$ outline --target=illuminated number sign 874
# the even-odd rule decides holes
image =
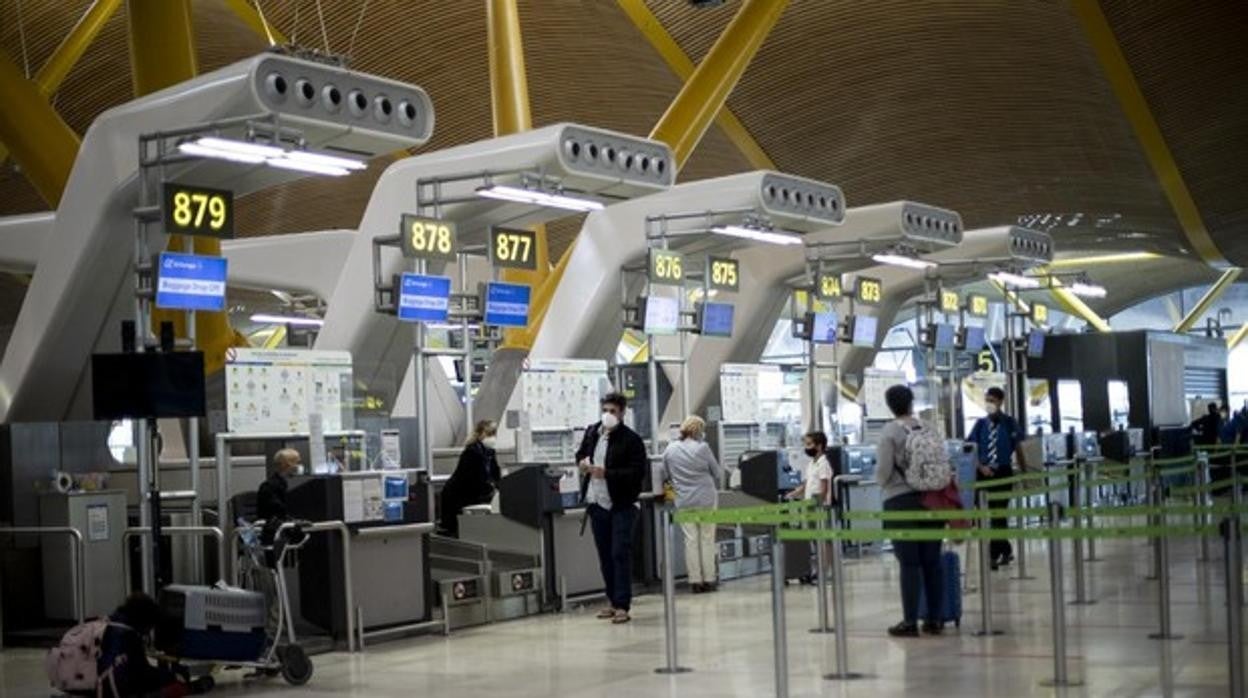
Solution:
[[[456,254],[457,244],[457,233],[455,224],[450,221],[423,217],[404,213],[401,218],[400,235],[400,246],[404,257],[413,258],[440,259],[453,260]]]
[[[198,235],[227,238],[234,237],[233,210],[233,191],[166,182],[163,184],[162,203],[165,232],[169,234]]]

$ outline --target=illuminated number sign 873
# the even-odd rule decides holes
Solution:
[[[423,217],[404,213],[401,218],[400,235],[400,246],[404,257],[413,258],[440,259],[453,260],[456,254],[457,244],[457,233],[455,224],[450,221]]]
[[[859,277],[856,282],[856,300],[860,303],[871,305],[877,305],[882,302],[883,290],[882,282],[878,279],[866,277]]]
[[[163,185],[163,215],[165,232],[169,234],[198,235],[227,238],[234,237],[233,210],[233,191],[166,182]]]

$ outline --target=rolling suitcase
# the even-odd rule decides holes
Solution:
[[[938,615],[942,625],[950,622],[954,623],[955,627],[960,627],[962,612],[962,592],[960,559],[958,553],[946,550],[941,553],[941,566],[943,598],[940,602],[940,609]],[[927,619],[927,601],[921,586],[920,591],[919,620]]]

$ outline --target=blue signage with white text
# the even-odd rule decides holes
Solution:
[[[165,252],[159,256],[155,302],[157,308],[166,309],[221,312],[225,309],[227,275],[227,262],[224,258]]]
[[[400,320],[412,322],[445,322],[448,318],[451,281],[449,277],[420,275],[413,273],[401,274],[397,315]]]
[[[489,325],[513,327],[525,327],[528,323],[531,287],[527,285],[491,282],[487,286],[485,308],[485,324]]]

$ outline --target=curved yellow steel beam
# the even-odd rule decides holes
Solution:
[[[73,166],[80,144],[80,138],[60,117],[34,83],[24,77],[23,73],[7,54],[0,52],[0,94],[4,95],[4,103],[0,111],[0,141],[9,145],[13,159],[42,198],[53,210],[57,207]]]
[[[266,20],[253,4],[248,0],[224,0],[226,6],[231,10],[254,32],[263,37],[269,42],[270,46],[288,43],[288,40],[283,33]]]
[[[1237,267],[1225,270],[1221,276],[1200,299],[1187,315],[1180,320],[1172,330],[1177,333],[1184,333],[1190,330],[1195,324],[1222,295],[1236,282],[1243,270]]]

